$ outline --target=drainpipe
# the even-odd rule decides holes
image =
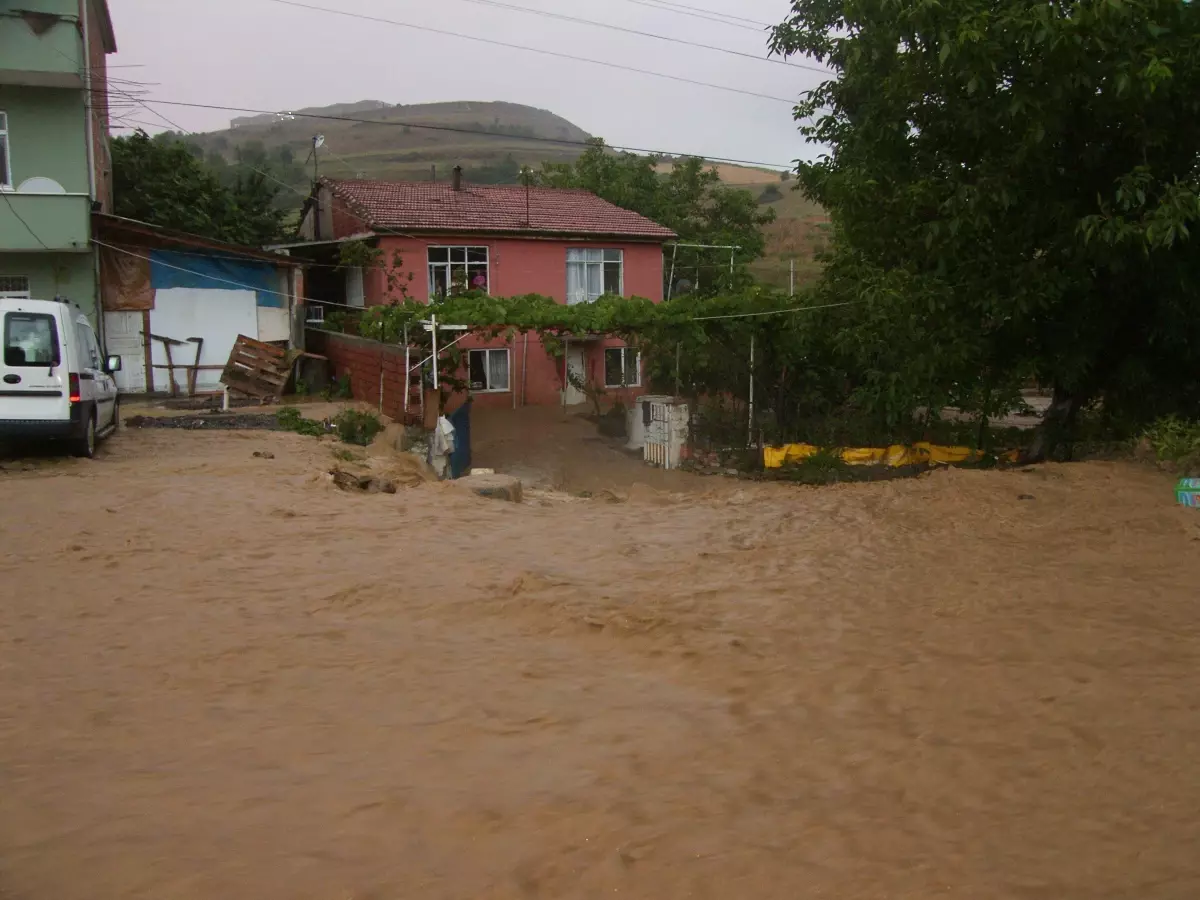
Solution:
[[[97,200],[97,184],[95,170],[94,126],[92,111],[92,75],[90,63],[90,40],[89,17],[91,0],[80,0],[83,47],[82,73],[84,82],[84,94],[86,117],[85,121],[86,131],[89,189],[90,196],[93,201]]]
[[[87,213],[88,234],[92,235],[92,207],[98,199],[94,137],[92,74],[90,62],[90,38],[89,17],[91,0],[80,0],[79,5],[82,30],[82,74],[84,82],[85,134],[90,204]],[[91,246],[93,266],[94,286],[93,297],[95,320],[101,345],[107,354],[106,330],[104,321],[99,254],[97,247]]]

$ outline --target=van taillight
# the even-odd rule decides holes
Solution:
[[[72,372],[69,376],[69,398],[71,403],[77,403],[81,402],[81,397],[80,380],[79,375]]]

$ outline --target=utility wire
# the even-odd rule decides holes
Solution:
[[[720,13],[712,14],[692,8],[675,8],[674,6],[660,5],[659,0],[625,0],[627,2],[657,10],[709,21],[728,26],[756,32],[761,34],[768,26],[764,23],[743,24],[730,18],[716,18],[727,14]]]
[[[750,24],[763,28],[770,28],[771,24],[718,10],[702,7],[697,7],[671,0],[650,0],[655,4],[666,7],[673,7],[685,12],[700,12]]]
[[[770,57],[698,42],[659,33],[655,33],[548,11],[535,9],[494,0],[461,0],[467,2],[524,13],[640,36],[687,46],[714,51],[763,62],[799,69],[807,69],[824,74],[830,74],[827,68],[790,62],[783,59]]]
[[[451,31],[434,27],[313,5],[295,0],[265,0],[272,3],[339,16],[427,32],[480,43],[504,47],[579,62],[583,62],[608,68],[636,73],[688,84],[794,105],[794,100],[744,89],[702,81],[622,64],[585,57]]]
[[[424,124],[397,120],[384,120],[291,111],[290,115],[299,118],[381,126],[397,127],[490,137],[500,139],[589,148],[594,145],[594,141],[587,141],[542,137],[513,136],[476,129]],[[697,158],[715,162],[754,166],[789,171],[793,166],[787,164],[714,156],[684,152],[642,148],[627,145],[605,144],[609,149],[669,158]],[[138,102],[146,105],[159,105],[269,116],[278,115],[277,111],[243,107],[174,101],[152,98]],[[187,133],[187,129],[178,129]]]

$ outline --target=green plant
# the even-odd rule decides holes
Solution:
[[[608,394],[603,386],[589,381],[584,377],[574,372],[568,372],[568,381],[572,387],[584,394],[592,405],[597,419],[602,418],[602,400]]]
[[[283,430],[290,431],[305,435],[318,437],[327,433],[327,428],[324,422],[308,419],[303,416],[300,410],[294,407],[284,407],[277,411],[276,418],[279,425]]]
[[[345,332],[349,317],[347,312],[343,310],[330,310],[325,313],[323,325],[324,330],[335,332]]]
[[[383,424],[375,414],[356,410],[345,410],[333,418],[332,423],[343,443],[365,446],[370,444],[383,428]]]
[[[297,378],[295,382],[295,394],[298,396],[308,396],[310,392],[309,384],[304,379]]]
[[[1143,425],[1168,412],[1194,418],[1200,411],[1200,386],[1192,374],[1200,367],[1197,227],[1200,223],[1200,120],[1194,107],[1200,92],[1200,7],[1176,0],[1054,4],[979,0],[944,3],[837,3],[797,0],[770,40],[770,50],[827,64],[831,74],[805,94],[794,110],[805,138],[828,149],[796,167],[803,195],[829,212],[833,233],[820,290],[826,304],[848,304],[833,344],[857,361],[856,403],[896,424],[918,407],[970,409],[982,418],[1007,404],[1017,387],[1030,381],[1054,389],[1053,401],[1024,449],[1027,462],[1056,457],[1075,440],[1080,413],[1097,399],[1114,415],[1133,413]]]
[[[1149,442],[1159,460],[1175,462],[1200,454],[1200,421],[1190,421],[1171,415],[1159,419],[1146,431],[1144,436]]]
[[[353,394],[350,374],[346,373],[337,378],[332,388],[332,396],[337,399],[346,400],[353,398]]]
[[[345,448],[334,448],[332,452],[334,457],[339,460],[346,462],[356,462],[360,461],[360,457],[357,454],[350,450]]]
[[[850,479],[851,467],[842,459],[840,451],[835,448],[821,448],[817,453],[803,460],[785,467],[784,474],[790,480],[809,485],[827,485]]]

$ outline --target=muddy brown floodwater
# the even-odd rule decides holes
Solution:
[[[332,462],[330,446],[292,434],[122,433],[94,463],[38,461],[33,471],[0,472],[0,895],[5,900],[389,900],[393,898],[1027,898],[1033,900],[1200,897],[1200,515],[1172,506],[1171,484],[1156,472],[1098,463],[1020,473],[942,472],[917,480],[816,490],[698,479],[626,489],[627,503],[542,495],[521,506],[485,501],[436,484],[376,496],[340,494],[317,475]]]

